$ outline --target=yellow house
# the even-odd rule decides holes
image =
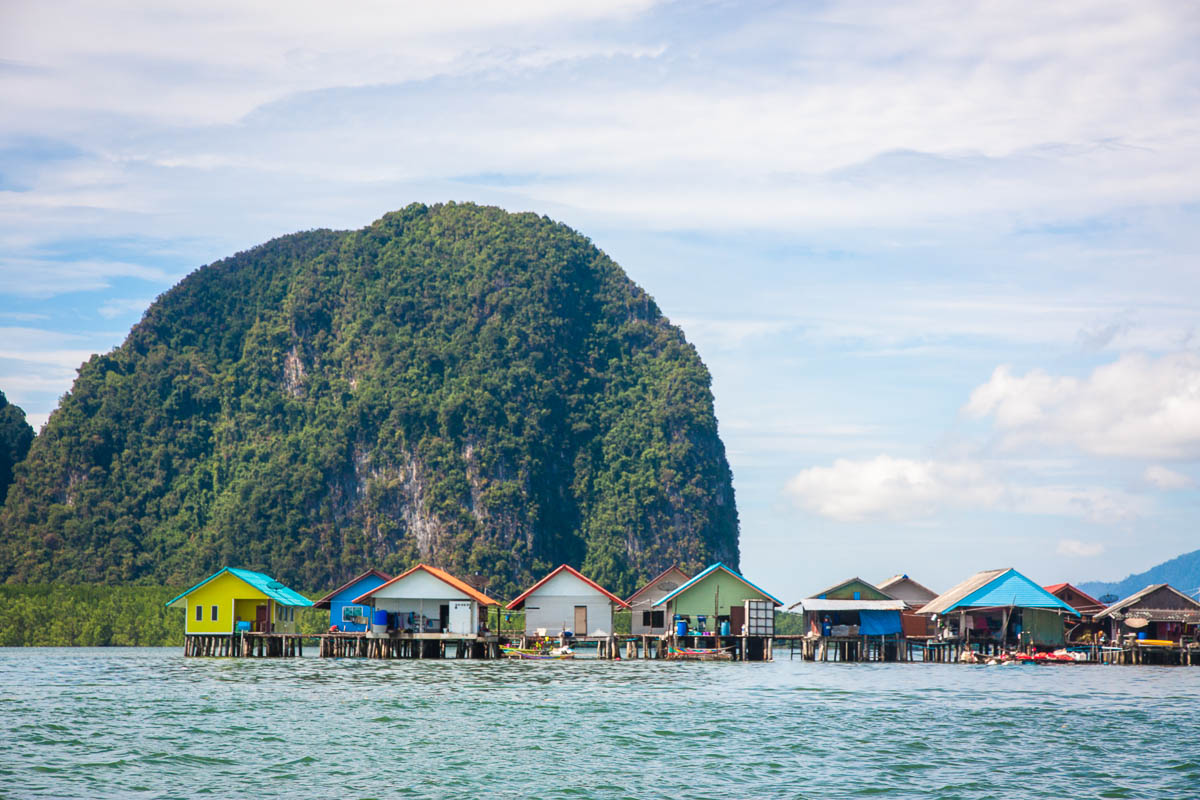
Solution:
[[[240,629],[268,633],[296,633],[295,608],[312,606],[311,601],[265,574],[237,568],[226,567],[168,602],[166,606],[185,609],[185,634],[231,634]]]

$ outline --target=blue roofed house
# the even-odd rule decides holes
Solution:
[[[368,569],[313,603],[313,607],[330,609],[330,628],[346,632],[364,632],[369,629],[369,620],[373,608],[370,604],[354,603],[355,599],[377,588],[390,580],[391,576],[374,569]]]
[[[970,643],[995,643],[1001,646],[1016,645],[1030,645],[1042,647],[1060,647],[1065,644],[1064,617],[1079,618],[1079,612],[1032,580],[1012,568],[979,572],[926,604],[917,612],[934,616],[942,639],[956,639]]]

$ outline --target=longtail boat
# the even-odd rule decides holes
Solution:
[[[574,658],[574,652],[565,648],[560,648],[553,650],[546,650],[534,648],[520,648],[501,645],[500,649],[503,655],[507,658],[525,660],[559,660],[570,659]]]
[[[669,647],[666,654],[666,660],[689,660],[700,661],[723,660],[733,660],[733,647],[711,648],[683,648]]]

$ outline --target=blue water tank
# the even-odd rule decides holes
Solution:
[[[720,622],[720,636],[730,636],[730,622],[727,620]]]
[[[388,612],[385,610],[379,609],[374,611],[372,618],[373,624],[386,626],[388,622]]]
[[[1139,640],[1143,640],[1147,638],[1147,632],[1145,631],[1140,631],[1137,633],[1137,637]]]
[[[687,622],[683,620],[676,620],[676,636],[686,636],[687,632]]]

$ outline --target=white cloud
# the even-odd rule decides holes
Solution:
[[[1189,476],[1159,465],[1149,465],[1143,473],[1143,480],[1148,484],[1162,490],[1175,490],[1192,488],[1196,485],[1194,480]]]
[[[1094,542],[1087,542],[1071,539],[1065,539],[1059,541],[1056,548],[1056,553],[1060,555],[1072,557],[1095,557],[1104,553],[1106,548],[1102,543]]]
[[[1200,149],[1194,125],[1197,20],[1173,3],[1052,8],[1032,2],[997,10],[932,3],[842,3],[832,9],[767,7],[736,14],[712,6],[699,13],[647,3],[507,3],[502,14],[483,2],[418,9],[366,2],[352,16],[330,5],[169,4],[150,16],[138,3],[24,4],[6,13],[5,58],[38,67],[5,77],[0,96],[9,112],[0,130],[58,136],[93,154],[44,173],[13,203],[38,209],[111,208],[158,214],[198,201],[178,185],[224,169],[274,184],[276,195],[289,195],[308,182],[417,185],[494,172],[529,176],[514,192],[531,208],[601,214],[633,226],[821,231],[833,226],[936,226],[964,218],[1004,227],[1052,218],[1078,219],[1128,206],[1190,202],[1200,181]]]
[[[98,313],[107,320],[133,313],[143,312],[153,303],[153,298],[115,298],[105,301],[98,309]]]
[[[0,256],[0,293],[25,297],[48,297],[67,292],[92,291],[109,287],[115,278],[133,278],[165,286],[170,282],[167,273],[159,268],[130,262],[94,259],[65,260]]]
[[[1093,455],[1147,459],[1200,459],[1200,356],[1190,353],[1175,353],[1156,358],[1138,354],[1126,355],[1083,378],[1055,376],[1038,369],[1018,377],[1006,366],[998,367],[987,383],[975,389],[964,409],[969,417],[992,420],[1005,448],[1014,449],[1065,445]]]
[[[946,462],[934,460],[919,461],[882,455],[868,460],[839,459],[830,467],[814,467],[803,470],[786,483],[785,493],[801,508],[841,522],[883,518],[900,521],[928,518],[949,509],[1003,511],[1079,518],[1101,523],[1119,522],[1136,516],[1143,509],[1143,502],[1122,492],[1094,486],[1046,485],[1027,486],[1002,477],[997,468],[969,461]]]

